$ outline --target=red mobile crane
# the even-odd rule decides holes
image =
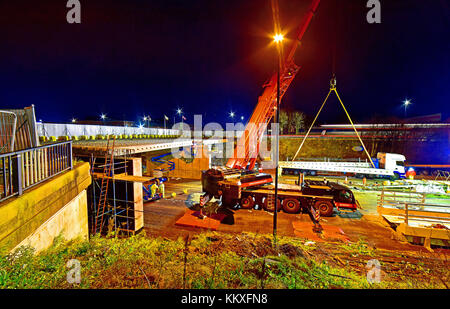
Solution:
[[[270,120],[275,115],[277,104],[277,73],[275,73],[265,85],[264,93],[258,98],[258,103],[245,129],[244,133],[239,140],[234,153],[234,157],[229,159],[226,166],[230,168],[247,169],[252,170],[255,166],[262,137]],[[294,63],[294,55],[318,7],[320,0],[313,0],[302,22],[297,30],[296,39],[292,43],[281,66],[280,77],[280,101],[298,72],[300,67]],[[237,148],[243,146],[244,154],[238,159]],[[256,145],[251,145],[250,142],[252,140],[256,141]]]
[[[202,186],[205,193],[200,202],[200,206],[204,205],[213,197],[221,201],[222,205],[233,206],[238,205],[244,209],[250,209],[257,205],[268,211],[274,211],[275,197],[272,176],[254,171],[261,141],[270,119],[274,116],[277,106],[277,87],[278,73],[276,72],[265,86],[263,93],[259,98],[258,103],[235,149],[233,158],[229,159],[225,167],[210,169],[202,172]],[[302,184],[292,185],[280,184],[278,188],[278,211],[282,209],[288,213],[298,213],[302,210],[306,210],[315,226],[315,232],[322,229],[319,223],[320,215],[331,216],[335,207],[356,210],[357,204],[352,192],[345,186],[329,182],[306,181]],[[284,95],[300,68],[294,61],[294,55],[318,7],[320,0],[313,0],[302,22],[297,30],[296,40],[291,45],[280,67],[280,99]],[[237,152],[243,149],[243,155]],[[254,141],[256,145],[250,142]]]

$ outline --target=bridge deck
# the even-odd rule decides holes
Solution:
[[[148,152],[175,148],[192,146],[195,142],[191,139],[145,139],[123,140],[115,140],[114,151],[114,156],[128,155]],[[83,141],[77,141],[73,143],[73,150],[75,154],[80,155],[100,154],[103,155],[107,149],[107,140],[87,140]],[[221,143],[224,141],[217,139],[209,139],[200,141],[205,145]],[[195,144],[200,144],[196,140]],[[112,143],[110,140],[110,147]]]

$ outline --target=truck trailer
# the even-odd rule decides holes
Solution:
[[[305,173],[311,175],[315,175],[321,172],[328,173],[350,175],[358,177],[365,177],[372,178],[376,177],[381,178],[389,178],[394,179],[405,178],[405,161],[406,159],[404,155],[392,153],[378,153],[376,159],[372,159],[374,166],[372,166],[370,162],[343,162],[317,161],[283,161],[279,163],[281,169],[283,174],[294,174]]]

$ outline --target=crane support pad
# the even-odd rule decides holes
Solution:
[[[338,241],[347,242],[351,240],[348,237],[340,227],[332,225],[323,224],[321,223],[323,230],[321,234],[316,234],[318,233],[313,232],[313,226],[314,226],[312,222],[300,221],[293,221],[292,224],[294,231],[295,236],[302,238],[306,238],[313,241],[323,242],[328,241]]]
[[[176,225],[189,227],[202,228],[212,230],[217,230],[222,220],[227,216],[224,214],[213,214],[203,219],[199,219],[200,212],[187,209],[185,213],[181,218],[176,221]]]

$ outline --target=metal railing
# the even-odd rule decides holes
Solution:
[[[395,214],[404,218],[404,223],[408,226],[410,220],[425,222],[432,224],[440,223],[445,224],[450,224],[450,204],[446,204],[426,203],[426,199],[425,194],[408,192],[382,191],[379,196],[377,201],[378,207],[378,211],[380,215],[387,214]],[[390,208],[396,210],[395,212],[389,211]]]
[[[0,202],[16,195],[22,195],[24,191],[49,179],[63,172],[73,168],[72,161],[72,141],[65,142],[38,147],[10,153],[0,155]]]

